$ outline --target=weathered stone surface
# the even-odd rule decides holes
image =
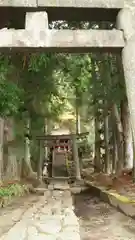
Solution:
[[[63,191],[54,190],[52,194],[53,197],[58,198],[62,197],[63,195]]]
[[[135,4],[133,0],[93,0],[67,0],[45,0],[47,1],[42,0],[38,0],[38,6],[55,7],[73,7],[80,8],[78,7],[87,8],[114,8],[118,9],[123,8],[130,5]]]
[[[130,39],[131,35],[132,37],[135,32],[135,11],[131,10],[133,9],[126,8],[121,10],[120,9],[118,16],[117,15],[117,19],[116,23],[117,29],[124,31],[124,37],[126,41]],[[125,22],[125,18],[126,16],[126,20]]]
[[[78,7],[87,8],[114,8],[118,9],[123,8],[130,5],[135,5],[134,0],[93,0],[95,1],[89,0],[50,0],[11,0],[0,0],[0,6],[7,6],[20,7],[24,6],[25,7],[36,7],[40,6],[47,7],[73,7],[80,8]]]
[[[15,239],[13,240],[17,239],[15,240],[19,239],[17,240],[21,239],[25,239],[27,232],[27,227],[25,223],[21,221],[22,222],[19,222],[13,226],[14,227],[10,229],[7,234],[6,233],[3,239],[4,240],[8,240]]]
[[[117,208],[118,207],[118,203],[117,199],[113,196],[112,195],[108,195],[109,199],[111,205]]]
[[[77,216],[74,216],[73,214],[69,216],[66,216],[65,220],[64,218],[63,227],[73,226],[72,227],[74,226],[77,227],[78,225],[78,221],[76,217]]]
[[[20,7],[24,7],[22,6],[29,7],[36,7],[37,5],[37,1],[35,0],[0,0],[0,6],[5,6]]]
[[[122,195],[117,194],[116,192],[107,191],[103,186],[103,188],[95,185],[92,183],[87,181],[88,186],[89,184],[90,189],[94,190],[93,189],[93,188],[98,191],[95,191],[95,195],[99,196],[99,193],[98,193],[100,190],[100,197],[103,201],[108,203],[117,209],[122,212],[126,215],[129,216],[134,219],[135,213],[135,205],[130,198],[126,197],[125,197]],[[126,198],[126,203],[123,199],[123,197]],[[116,193],[116,195],[114,194]],[[103,195],[105,196],[102,196]]]
[[[57,239],[62,240],[71,240],[75,239],[76,240],[80,240],[80,235],[76,232],[70,231],[72,232],[68,231],[64,231],[59,234],[59,238]]]
[[[13,239],[20,240],[25,240],[23,239],[32,240],[74,240],[72,239],[80,240],[79,229],[79,223],[77,218],[73,211],[72,206],[72,200],[70,205],[66,209],[63,203],[67,201],[67,197],[72,198],[71,194],[64,194],[64,191],[54,191],[53,195],[53,190],[51,195],[52,196],[48,195],[47,203],[43,205],[43,198],[45,197],[40,197],[38,202],[27,210],[19,220],[17,224],[16,224],[9,230],[7,234],[3,236],[0,239],[5,240],[9,240]],[[54,207],[60,211],[54,212],[52,214],[52,210]]]
[[[46,27],[47,29],[48,27],[48,16],[46,12],[30,12],[26,13],[25,27],[27,30],[44,31]]]
[[[7,232],[18,222],[19,222],[22,217],[29,207],[36,203],[37,202],[39,197],[38,196],[30,195],[31,196],[26,196],[19,198],[14,199],[13,206],[12,204],[6,207],[7,208],[0,209],[0,240],[1,238],[2,240],[1,236]]]
[[[56,181],[54,184],[54,189],[56,189],[60,190],[58,189],[62,190],[66,190],[70,188],[68,183],[65,181],[66,182],[62,181]]]
[[[89,0],[68,0],[70,1],[62,0],[48,0],[46,1],[42,0],[38,0],[38,6],[56,7],[84,7],[88,8],[95,7],[100,7],[98,8],[102,7],[105,8],[105,7],[109,8],[108,7],[112,8],[114,7],[118,8],[120,7],[121,9],[124,4],[124,1],[122,0],[119,1],[115,0],[105,0],[107,1],[103,0],[93,0],[95,1]]]
[[[45,234],[39,233],[41,234],[35,235],[29,235],[27,239],[30,240],[47,240],[49,239],[47,238],[46,238]],[[53,238],[51,239],[48,240],[54,240]]]
[[[26,12],[28,7],[28,11],[32,8],[39,10],[39,9],[42,10],[46,9],[47,12],[51,21],[62,20],[73,21],[112,21],[114,22],[118,13],[119,9],[122,9],[127,7],[131,8],[135,8],[135,4],[134,0],[81,0],[31,0],[0,0],[0,5],[1,7],[5,6],[16,7],[25,7]],[[8,13],[12,14],[12,9],[10,9]],[[70,6],[70,11],[69,9]]]
[[[72,206],[73,203],[70,191],[64,191],[63,196],[64,196],[62,200],[62,203],[64,208],[68,208],[68,207]],[[63,200],[66,199],[66,201]]]
[[[61,220],[60,218],[58,219],[52,219],[54,218],[50,219],[46,218],[46,221],[43,222],[45,223],[39,222],[36,223],[36,227],[38,228],[39,232],[43,233],[47,235],[50,234],[54,235],[60,232],[61,230],[61,226],[62,228],[61,224]]]
[[[28,226],[27,231],[28,237],[33,236],[38,236],[38,231],[36,227],[34,226]]]
[[[78,218],[79,222],[78,226],[63,226],[64,213],[61,213],[61,215],[52,215],[48,216],[42,212],[42,207],[36,212],[40,215],[46,215],[46,221],[54,218],[57,222],[61,218],[61,224],[62,228],[60,232],[56,234],[46,234],[41,232],[37,227],[36,223],[42,223],[34,217],[33,221],[29,221],[23,220],[27,222],[26,227],[26,235],[21,235],[21,238],[18,233],[21,229],[17,227],[15,235],[10,235],[10,240],[69,240],[78,240],[82,239],[99,240],[129,240],[135,240],[135,224],[134,220],[130,219],[129,217],[125,216],[111,207],[107,204],[94,197],[94,199],[89,192],[88,194],[83,195],[79,195],[75,197],[75,211]],[[6,232],[10,229],[8,227],[7,230],[3,231],[3,236],[0,235],[0,240],[5,240],[6,236],[5,232]],[[28,205],[30,206],[33,204],[27,198],[26,200]],[[4,210],[5,214],[8,214],[9,208]],[[15,206],[19,210],[20,204],[19,203]],[[1,210],[1,222],[3,215],[3,210]],[[38,197],[39,203],[42,198]],[[21,219],[21,227],[23,227]],[[61,207],[63,210],[63,205]],[[12,206],[10,210],[12,211]],[[80,224],[80,229],[78,228]],[[64,197],[66,196],[61,196]]]
[[[130,116],[130,120],[132,128],[133,138],[133,144],[135,144],[135,103],[134,105],[135,99],[135,46],[135,28],[131,27],[134,25],[135,21],[133,23],[132,20],[129,26],[128,24],[126,28],[124,28],[124,35],[127,42],[122,52],[122,60],[124,71],[125,81],[126,85],[127,95],[129,107]],[[132,32],[128,31],[128,27],[130,31],[132,28]]]
[[[118,204],[119,209],[123,212],[128,216],[134,217],[135,215],[135,204],[129,203],[122,203],[120,200]]]
[[[32,235],[29,239],[28,237],[28,240],[57,240],[57,237],[55,237],[57,236],[47,235],[40,233],[39,235],[34,237]]]
[[[46,188],[34,188],[34,193],[35,193],[39,194],[44,195],[45,191],[46,192],[47,187],[45,185]]]
[[[84,52],[89,50],[93,50],[93,48],[104,48],[108,49],[112,48],[119,49],[123,48],[125,44],[122,31],[116,30],[73,30],[75,31],[69,30],[51,30],[39,31],[37,35],[34,34],[36,33],[32,31],[22,30],[6,30],[4,29],[0,31],[0,47],[2,51],[2,48],[24,48],[22,49],[29,48],[40,48],[40,47],[44,48],[44,51],[53,51],[53,50],[58,52],[65,51],[73,52],[78,48],[83,49]]]
[[[52,196],[52,192],[48,189],[46,189],[44,193],[44,197],[46,200],[50,197]]]
[[[51,209],[47,206],[49,205],[45,205],[42,209],[41,211],[42,213],[40,217],[42,221],[43,219],[44,221],[44,216],[51,215]],[[38,216],[39,218],[39,215]]]
[[[127,93],[128,102],[129,106],[130,116],[130,120],[132,128],[133,136],[133,143],[135,143],[135,103],[134,105],[135,99],[135,46],[135,12],[131,9],[132,10],[123,9],[125,10],[121,10],[118,16],[117,23],[118,21],[118,28],[120,28],[123,30],[123,34],[126,41],[125,47],[124,48],[122,52],[122,60],[124,71],[125,80]],[[124,20],[125,18],[126,20],[126,21]]]

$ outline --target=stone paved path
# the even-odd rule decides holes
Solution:
[[[129,218],[118,212],[107,204],[102,202],[96,198],[93,198],[89,193],[85,195],[83,194],[79,195],[74,198],[75,209],[73,209],[73,203],[71,195],[69,189],[63,191],[57,190],[47,190],[44,196],[31,196],[26,198],[22,198],[19,202],[17,202],[13,205],[2,210],[0,210],[0,240],[69,240],[135,240],[135,221]]]
[[[77,218],[72,208],[72,199],[71,194],[69,190],[61,191],[55,190],[57,191],[46,190],[45,196],[39,197],[39,201],[38,201],[23,213],[21,212],[20,220],[17,220],[13,226],[3,235],[1,236],[1,240],[44,240],[80,240],[79,229],[79,223]]]
[[[39,201],[39,196],[35,195],[32,194],[32,195],[27,196],[19,198],[18,198],[11,204],[5,208],[0,209],[0,240],[2,236],[2,235],[8,231],[12,227],[20,220],[22,215],[30,208],[30,206],[34,205],[35,203]]]
[[[75,199],[75,206],[76,206],[75,210],[76,214],[80,220],[79,219],[80,225],[80,230],[81,240],[135,240],[135,220],[131,220],[133,219],[127,217],[121,213],[117,211],[106,203],[102,202],[98,199],[94,198],[88,193],[89,194],[77,196]]]

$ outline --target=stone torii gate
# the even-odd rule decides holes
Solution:
[[[6,20],[14,18],[17,23],[19,17],[25,18],[24,29],[0,29],[0,51],[10,50],[25,51],[44,51],[67,52],[82,52],[101,51],[101,49],[104,51],[118,52],[122,54],[122,59],[126,84],[127,89],[127,93],[130,110],[132,129],[135,143],[135,105],[134,101],[135,97],[135,0],[0,0],[0,27],[3,28],[6,24]],[[48,18],[50,20],[69,20],[108,21],[106,20],[116,22],[116,29],[110,30],[49,30]]]

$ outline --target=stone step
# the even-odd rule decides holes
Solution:
[[[40,188],[39,186],[38,188],[34,188],[34,193],[38,194],[41,195],[39,194],[44,195],[45,191],[46,193],[47,187],[45,188],[40,187],[42,188]]]
[[[55,181],[52,180],[49,185],[48,188],[50,190],[69,190],[70,189],[69,185],[67,181],[60,181],[56,180],[58,181],[54,180]]]
[[[82,186],[73,186],[75,187],[71,187],[71,189],[70,189],[72,194],[81,194],[79,193],[84,192],[90,189],[88,188],[90,187],[84,186],[80,187]]]

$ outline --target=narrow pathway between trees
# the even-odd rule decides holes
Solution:
[[[56,191],[51,191],[47,190],[45,196],[41,196],[31,195],[31,196],[22,198],[10,206],[0,211],[0,240],[12,240],[10,239],[19,240],[75,240],[106,240],[104,239],[113,240],[135,240],[135,221],[129,218],[118,212],[107,204],[103,203],[99,199],[91,197],[90,193],[77,195],[78,196],[73,197],[74,201],[73,202],[70,193],[71,192],[67,190],[63,191],[54,190]],[[73,203],[75,204],[75,210],[73,207]]]

